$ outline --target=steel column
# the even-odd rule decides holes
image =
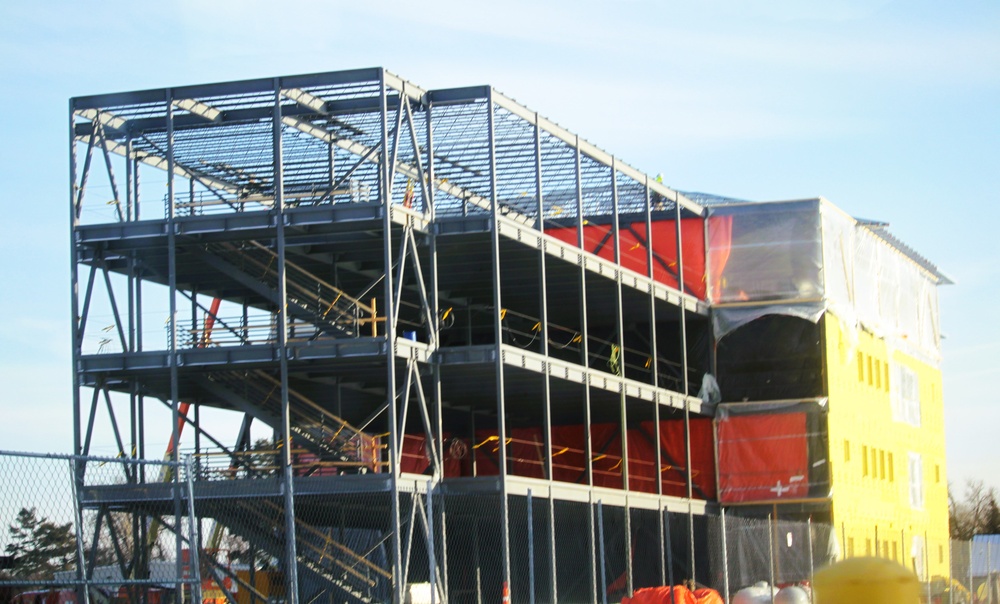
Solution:
[[[404,576],[406,569],[402,568],[402,554],[401,525],[399,511],[399,435],[402,428],[398,424],[396,401],[395,348],[395,327],[390,319],[384,322],[386,343],[386,398],[389,414],[389,451],[391,479],[393,586],[393,601],[402,604],[404,597]],[[390,163],[387,125],[388,113],[385,76],[385,70],[379,70],[379,95],[381,148],[379,178],[379,196],[383,211],[384,313],[388,319],[396,315],[393,301],[392,248],[392,179],[394,166]]]
[[[73,411],[73,455],[82,454],[80,378],[78,373],[79,359],[81,354],[80,343],[79,277],[78,254],[76,239],[76,230],[79,225],[79,219],[76,209],[76,180],[77,176],[74,103],[72,99],[69,104],[69,176],[70,242],[71,314],[71,340],[72,344],[71,357],[72,368],[71,379]]]
[[[172,90],[168,89],[166,93],[167,159],[167,244],[168,266],[169,334],[168,338],[171,415],[171,441],[170,460],[173,470],[171,477],[173,485],[175,539],[176,563],[177,570],[175,588],[179,594],[182,589],[182,562],[179,554],[182,550],[182,537],[180,529],[180,520],[182,513],[180,494],[180,476],[177,470],[179,462],[180,410],[177,356],[177,281],[174,165],[174,128],[173,97]]]
[[[487,100],[490,189],[491,245],[493,300],[494,313],[493,318],[495,337],[495,355],[498,445],[498,465],[500,484],[502,535],[503,582],[509,587],[511,580],[510,559],[509,508],[507,482],[506,407],[505,405],[504,374],[501,313],[502,309],[499,238],[499,202],[497,188],[496,159],[495,105],[490,88]]]
[[[613,237],[613,248],[615,264],[616,320],[616,327],[619,350],[618,372],[623,381],[626,377],[625,366],[625,338],[623,312],[622,277],[619,202],[617,181],[618,171],[616,158],[612,155],[611,162],[612,221]],[[627,494],[630,488],[630,473],[628,455],[628,438],[627,397],[623,386],[619,392],[620,418],[622,487],[626,493],[625,520],[625,529],[626,551],[631,552],[631,519]],[[631,556],[626,556],[626,590],[631,597],[633,589],[633,572]]]
[[[547,500],[550,506],[548,535],[549,541],[549,563],[551,571],[552,599],[558,602],[554,524],[554,511],[552,503],[553,459],[551,400],[551,385],[549,373],[546,369],[543,380],[544,428],[545,457],[543,461],[544,465],[543,474],[549,482],[549,496]],[[539,308],[541,343],[541,353],[547,360],[549,356],[549,344],[546,255],[545,244],[543,240],[539,248]],[[535,179],[537,210],[537,230],[544,235],[545,229],[545,216],[543,186],[543,179],[539,117],[536,111],[534,127],[534,141]],[[534,601],[534,590],[532,590],[532,601]]]
[[[428,327],[434,331],[433,338],[435,346],[440,346],[441,317],[439,293],[438,251],[436,230],[432,229],[428,236],[429,244],[430,276],[431,282],[430,289],[433,323]],[[434,185],[434,153],[432,119],[432,106],[426,106],[426,174],[427,186],[422,187],[425,194],[425,211],[433,224],[436,214],[434,195],[437,189]],[[436,436],[441,459],[445,457],[443,434],[443,399],[440,363],[435,362],[432,367],[433,375],[433,396],[435,415]],[[447,525],[446,509],[443,498],[440,504],[440,512],[441,552],[439,558],[443,580],[439,588],[446,603],[449,598],[448,590]]]
[[[574,140],[575,179],[577,208],[577,244],[582,253],[585,248],[582,180],[581,149],[580,137],[576,136]],[[580,307],[581,359],[582,365],[588,369],[590,365],[589,358],[586,279],[585,262],[581,256],[580,267]],[[592,463],[593,459],[593,446],[590,427],[591,423],[590,389],[589,380],[584,380],[583,389],[585,445],[585,463],[586,485],[593,487]],[[590,503],[588,514],[588,527],[592,547],[596,528],[593,515],[593,492],[591,487],[589,499]],[[597,576],[596,561],[593,553],[589,556],[591,565],[591,587],[592,599],[596,598]]]
[[[279,78],[274,79],[274,104],[272,124],[274,203],[277,215],[276,228],[278,299],[278,345],[280,376],[281,414],[281,437],[284,444],[281,457],[286,541],[286,597],[288,604],[298,604],[297,546],[295,528],[294,483],[291,452],[292,448],[288,372],[288,351],[287,346],[288,326],[287,276],[284,224],[283,156],[281,110],[281,82]]]
[[[686,301],[683,296],[686,292],[683,279],[684,274],[683,245],[681,222],[682,218],[681,205],[675,192],[674,208],[675,212],[676,232],[678,287],[682,295],[679,305],[679,314],[681,343],[681,364],[682,368],[681,385],[681,392],[684,397],[684,429],[685,451],[686,490],[688,509],[688,532],[691,575],[690,579],[694,580],[696,575],[694,527],[692,502],[693,492],[693,481],[691,463],[690,406],[688,375],[689,371],[686,320]]]

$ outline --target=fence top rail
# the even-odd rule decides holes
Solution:
[[[143,459],[134,458],[123,456],[92,456],[76,455],[65,453],[47,453],[4,450],[0,449],[0,457],[15,457],[41,459],[74,460],[80,461],[110,463],[118,463],[140,465],[167,466],[172,467],[184,467],[184,461],[174,462],[169,460]]]

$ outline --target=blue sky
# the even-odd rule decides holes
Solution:
[[[1000,209],[1000,5],[995,1],[761,0],[524,2],[287,2],[182,0],[171,2],[7,2],[0,5],[0,254],[0,406],[0,449],[65,451],[71,448],[70,405],[67,99],[76,95],[380,65],[427,88],[490,84],[648,173],[658,174],[672,187],[758,200],[824,196],[852,214],[891,222],[893,232],[931,259],[959,283],[941,290],[949,480],[959,488],[970,477],[1000,487],[1000,454],[993,446],[1000,421],[1000,394],[994,384],[1000,352],[1000,264],[995,250]]]

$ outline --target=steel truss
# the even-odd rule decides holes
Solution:
[[[686,288],[681,221],[705,219],[702,207],[489,87],[426,91],[380,68],[73,98],[69,104],[75,454],[90,455],[96,434],[109,430],[121,458],[157,459],[147,413],[161,403],[171,411],[169,458],[178,464],[183,444],[200,462],[195,479],[206,484],[198,515],[255,544],[280,561],[290,604],[319,597],[402,602],[408,583],[427,581],[438,599],[496,598],[505,584],[522,600],[599,597],[607,579],[597,552],[607,514],[621,514],[625,551],[633,551],[631,519],[649,510],[656,519],[662,582],[673,572],[669,514],[686,516],[686,571],[695,577],[695,523],[706,507],[691,475],[690,416],[711,413],[693,393],[709,368],[707,305]],[[681,491],[672,492],[662,477],[643,487],[627,453],[633,427],[668,420],[684,422],[683,459],[670,458],[659,428],[649,437],[656,457],[654,476],[674,471]],[[585,521],[591,551],[586,586],[573,585],[560,554],[567,517]],[[510,518],[521,509],[547,517],[546,548],[525,570]],[[241,481],[240,492],[251,493],[261,476],[271,476],[264,507],[222,505],[208,494],[213,480]],[[344,522],[373,531],[389,570],[383,573],[375,555],[331,538],[333,511]],[[566,480],[555,429],[579,426],[582,460],[576,480]],[[236,443],[225,444],[199,410],[208,408],[228,409],[243,420]],[[511,443],[528,426],[542,435],[535,469],[525,470]],[[271,427],[277,464],[263,470],[249,430],[254,422]],[[676,224],[675,260],[667,262],[654,251],[653,223],[666,220]],[[624,267],[621,234],[627,229],[646,244],[645,271]],[[187,513],[176,496],[171,507],[145,513],[175,527]],[[126,505],[142,511],[145,476],[127,472],[122,481],[137,488]],[[288,538],[272,543],[258,527],[277,523]],[[616,424],[618,431],[595,440],[589,425]],[[631,556],[625,556],[625,591],[636,588]],[[379,513],[365,518],[365,506],[337,504],[351,494]],[[586,224],[606,228],[602,241],[588,240]],[[156,524],[139,523],[133,529],[154,541]],[[122,568],[142,566],[142,548],[136,548]],[[662,267],[677,277],[674,285],[653,278]],[[468,507],[472,501],[493,512],[487,521]],[[550,569],[551,581],[535,577],[536,567]],[[618,467],[608,470],[597,461],[618,458]],[[91,498],[80,507],[107,506]],[[577,233],[569,243],[557,231]]]

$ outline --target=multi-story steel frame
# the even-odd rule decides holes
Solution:
[[[408,582],[430,582],[437,594],[455,601],[497,599],[506,585],[517,601],[602,600],[621,570],[624,591],[697,573],[696,531],[708,504],[691,477],[690,419],[711,413],[696,393],[711,360],[707,303],[687,286],[682,222],[704,220],[704,208],[488,86],[428,91],[379,68],[81,97],[70,101],[70,182],[75,453],[89,455],[103,432],[123,457],[159,458],[155,436],[171,437],[167,454],[178,460],[182,446],[195,452],[197,514],[213,519],[281,561],[290,604],[317,598],[402,601]],[[125,509],[166,523],[187,513],[174,489],[131,471],[111,495],[92,486],[80,468],[80,505],[86,510]],[[255,421],[272,428],[279,462],[268,474],[253,467],[250,425]],[[684,426],[672,443],[659,428],[647,436],[656,464],[642,469],[632,451],[637,427],[667,422]],[[317,534],[329,543],[334,525],[367,534],[365,545],[336,543],[337,554],[315,554]],[[235,443],[222,442],[218,422],[200,417],[209,408],[230,410],[242,425]],[[641,271],[623,266],[623,232],[644,243]],[[656,250],[654,224],[675,225],[669,263]],[[143,547],[115,547],[128,569],[143,564]],[[135,544],[151,541],[149,520],[135,522]],[[152,426],[150,406],[169,409],[171,421]],[[623,569],[608,570],[605,548],[616,548]],[[596,226],[605,236],[593,242],[586,228]],[[677,277],[672,284],[656,277],[660,270]],[[245,502],[265,496],[256,512]]]

